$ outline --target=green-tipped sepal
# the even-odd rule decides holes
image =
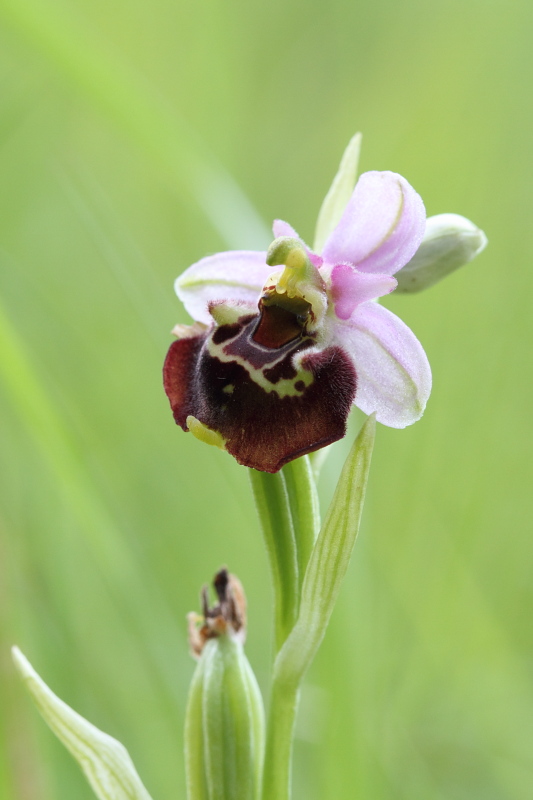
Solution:
[[[207,608],[204,595],[204,617],[190,616],[191,649],[199,659],[189,694],[185,730],[185,750],[188,792],[188,800],[256,800],[259,796],[264,746],[264,715],[262,697],[254,675],[244,652],[244,596],[238,580],[223,570],[214,578],[219,602],[214,608]]]
[[[320,254],[328,238],[340,221],[354,189],[356,181],[362,138],[362,133],[356,133],[350,141],[343,155],[338,171],[328,192],[322,204],[317,221],[313,250]]]
[[[405,293],[414,293],[430,287],[460,267],[468,263],[484,249],[487,243],[487,238],[483,231],[465,217],[455,214],[448,213],[429,217],[426,222],[426,229],[421,245],[413,257],[395,276],[398,282],[396,292]]]

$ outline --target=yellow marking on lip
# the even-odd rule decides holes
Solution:
[[[225,450],[225,444],[226,440],[217,432],[205,425],[192,415],[189,415],[186,419],[186,424],[189,430],[196,438],[205,443],[223,450]]]

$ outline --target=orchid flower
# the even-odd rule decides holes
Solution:
[[[352,403],[388,427],[403,428],[421,418],[431,389],[431,371],[425,352],[415,335],[396,315],[374,301],[396,289],[395,275],[416,253],[425,231],[425,210],[421,198],[403,177],[390,171],[362,173],[340,218],[325,240],[321,253],[312,252],[288,223],[276,219],[273,227],[274,241],[267,252],[231,251],[209,256],[192,265],[176,281],[175,290],[196,324],[173,329],[177,339],[171,346],[164,365],[164,384],[177,424],[203,440],[226,449],[240,463],[261,471],[275,472],[291,460],[343,438]]]

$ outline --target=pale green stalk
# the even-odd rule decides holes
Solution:
[[[299,697],[299,683],[280,680],[274,677],[270,701],[270,708],[267,725],[267,734],[263,780],[262,800],[270,800],[274,798],[278,800],[289,800],[291,794],[292,746],[294,734],[294,726]]]
[[[252,488],[270,564],[273,582],[274,598],[275,632],[276,652],[280,649],[293,627],[297,619],[300,584],[297,549],[285,479],[282,473],[271,474],[249,469]]]
[[[315,655],[324,635],[347,569],[360,525],[375,435],[375,415],[367,419],[358,435],[344,466],[325,520],[311,557],[303,585],[298,621],[276,660],[274,674],[285,682],[300,681]]]
[[[369,417],[360,432],[344,465],[334,496],[310,559],[304,580],[298,619],[277,657],[274,665],[272,691],[268,725],[263,784],[263,800],[290,800],[292,743],[299,688],[302,679],[316,653],[325,633],[341,584],[346,572],[359,528],[375,435],[375,417]]]
[[[286,464],[282,470],[285,480],[296,543],[299,572],[302,581],[317,537],[320,529],[320,516],[318,494],[309,456],[307,455]]]

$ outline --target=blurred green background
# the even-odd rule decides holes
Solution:
[[[52,800],[93,797],[77,767],[39,719],[13,673],[8,647],[16,641],[54,690],[90,720],[125,743],[154,799],[183,798],[182,725],[187,688],[194,667],[185,642],[185,613],[198,607],[198,590],[225,563],[242,578],[248,594],[250,625],[247,652],[263,688],[267,686],[271,636],[269,577],[245,470],[174,426],[159,375],[173,325],[188,318],[172,292],[174,276],[207,252],[268,245],[271,218],[287,219],[310,241],[316,215],[347,141],[357,129],[364,133],[361,169],[389,169],[403,173],[423,197],[429,214],[455,210],[473,219],[489,235],[490,247],[474,263],[422,295],[387,298],[386,304],[412,326],[426,348],[434,373],[434,391],[422,422],[404,431],[379,428],[362,535],[329,632],[302,694],[293,774],[296,800],[502,800],[531,800],[533,781],[533,541],[531,522],[532,115],[531,98],[533,5],[527,0],[273,0],[246,3],[242,0],[2,0],[0,7],[0,798]],[[329,458],[320,484],[326,505],[346,450],[343,442]]]

